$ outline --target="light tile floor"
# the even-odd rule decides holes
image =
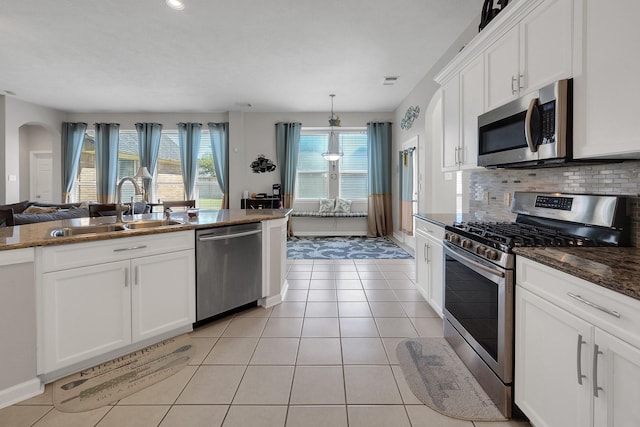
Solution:
[[[77,414],[62,413],[53,408],[50,387],[42,395],[0,411],[0,427],[11,427],[160,426],[201,427],[264,426],[297,427],[329,426],[334,427],[418,426],[444,427],[529,427],[525,422],[475,423],[448,418],[421,404],[409,390],[395,356],[395,347],[404,337],[427,336],[442,336],[442,321],[415,290],[415,265],[413,260],[290,260],[288,264],[290,288],[283,303],[269,309],[255,308],[219,320],[199,328],[192,333],[197,353],[190,365],[172,377],[119,401],[115,405]]]

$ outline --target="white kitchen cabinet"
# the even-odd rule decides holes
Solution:
[[[583,8],[581,12],[584,22],[582,37],[582,66],[574,80],[574,158],[598,157],[603,158],[640,158],[640,135],[637,118],[637,101],[640,97],[640,87],[637,83],[637,79],[640,74],[640,57],[637,53],[639,36],[637,18],[640,14],[640,2],[633,0],[616,0],[603,2],[583,0],[577,3]]]
[[[537,427],[549,426],[615,427],[640,425],[640,410],[637,404],[640,398],[640,301],[622,295],[524,258],[517,257],[516,275],[515,390],[515,402]]]
[[[416,284],[419,291],[434,310],[438,314],[442,317],[443,305],[443,251],[442,240],[444,237],[444,229],[430,222],[415,218],[414,221],[414,228],[416,231]]]
[[[443,123],[442,171],[451,171],[459,169],[460,130],[460,91],[459,76],[457,75],[442,85]]]
[[[38,282],[39,339],[38,372],[48,379],[55,377],[69,367],[81,368],[83,363],[95,362],[109,353],[137,343],[147,344],[153,338],[188,331],[195,320],[195,260],[193,231],[185,231],[40,248],[40,256],[36,258],[42,275]]]
[[[280,219],[267,221],[262,221],[263,233],[262,246],[263,260],[263,286],[262,293],[263,297],[260,301],[261,306],[270,307],[282,301],[283,292],[286,292],[287,284],[287,255],[288,217]]]
[[[486,82],[486,110],[491,110],[526,93],[558,80],[571,77],[573,72],[573,0],[545,0],[525,16],[520,23],[512,28],[485,50]]]

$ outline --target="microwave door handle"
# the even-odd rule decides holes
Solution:
[[[537,152],[538,147],[534,144],[531,127],[531,121],[533,112],[537,105],[539,100],[538,98],[533,98],[530,102],[526,115],[525,120],[525,138],[530,151],[534,153]]]

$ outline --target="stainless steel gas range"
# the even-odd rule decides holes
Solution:
[[[533,246],[625,246],[629,244],[628,210],[626,197],[573,194],[515,192],[510,211],[517,214],[516,222],[488,223],[460,223],[445,227],[444,254],[444,331],[445,337],[505,416],[510,417],[513,409],[514,329],[515,256],[511,248]]]

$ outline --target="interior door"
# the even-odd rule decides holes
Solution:
[[[415,248],[415,231],[413,228],[413,214],[417,213],[418,209],[419,180],[418,143],[418,136],[415,136],[403,143],[399,159],[400,197],[400,235],[402,243],[412,248]]]
[[[52,172],[52,152],[32,152],[31,167],[30,199],[39,202],[52,202],[53,198],[52,183],[53,179]]]

